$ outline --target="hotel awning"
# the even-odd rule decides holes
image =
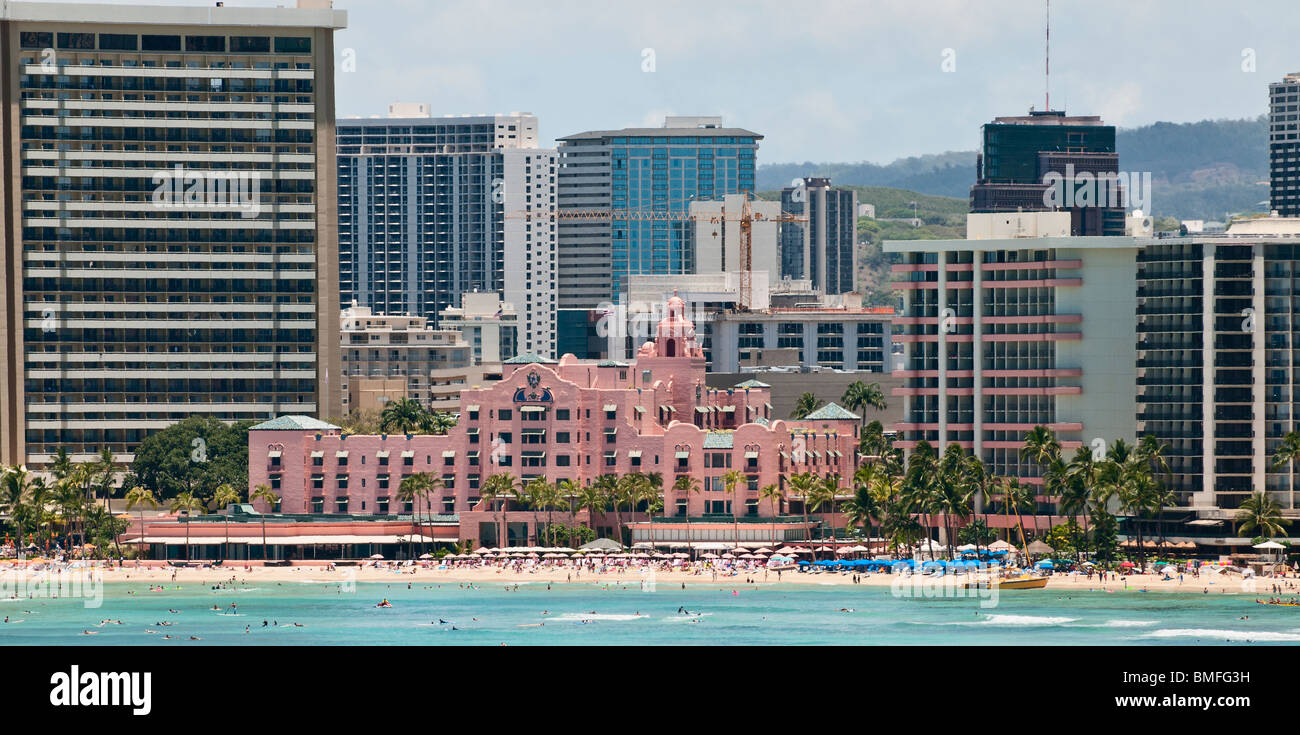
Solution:
[[[634,406],[634,410],[639,414],[644,413],[646,409],[642,406],[638,405]]]
[[[442,458],[453,458],[457,455],[455,450],[447,450],[442,452]]]
[[[467,451],[467,457],[472,459],[480,457],[480,452],[477,450],[473,450],[471,451]]]
[[[386,450],[381,450],[376,453],[377,458],[388,458],[390,455],[390,451]]]
[[[616,404],[605,404],[603,408],[604,412],[614,412],[618,409]]]
[[[695,407],[695,411],[702,414],[707,414],[710,410],[706,407],[699,406]]]
[[[317,458],[324,458],[324,451],[314,451],[310,453],[310,457],[314,459]]]
[[[336,458],[346,458],[349,456],[349,452],[345,450],[341,450],[336,452]]]
[[[642,455],[642,450],[629,450],[628,453],[629,458],[640,458]]]
[[[765,405],[768,411],[774,410],[773,409],[772,404],[768,403],[763,404]]]
[[[724,413],[731,413],[735,411],[735,406],[722,406],[717,409]]]
[[[689,458],[689,451],[679,451],[675,453],[675,458],[680,459],[684,459]]]
[[[617,450],[605,451],[603,455],[607,458],[613,458],[617,456]]]
[[[745,453],[745,459],[754,459],[758,458],[759,454],[757,451],[749,451]]]
[[[617,434],[618,428],[604,428],[604,434],[608,435],[612,435]]]
[[[468,435],[479,435],[479,428],[475,427],[467,428],[465,433]]]
[[[274,450],[267,453],[268,458],[280,458],[282,455],[282,451]]]
[[[783,451],[779,453],[782,458],[788,461],[790,460],[790,456],[787,452]]]
[[[415,456],[415,452],[412,450],[406,450],[401,453],[401,458],[412,458]]]
[[[479,412],[480,406],[476,404],[465,406],[465,410],[468,412]]]
[[[543,406],[522,406],[519,410],[523,413],[544,413],[547,409]]]
[[[539,458],[543,458],[547,455],[545,451],[526,451],[522,452],[522,457]]]

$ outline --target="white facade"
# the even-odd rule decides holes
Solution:
[[[693,221],[696,274],[738,273],[743,270],[741,247],[741,218],[745,203],[745,194],[728,194],[720,201],[695,201],[690,204],[689,212]],[[781,215],[780,202],[755,200],[750,203],[754,219],[752,227],[752,272],[766,272],[768,285],[774,286],[780,277],[780,262],[778,250],[779,223],[773,220]]]

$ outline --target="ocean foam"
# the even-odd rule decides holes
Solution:
[[[1260,631],[1246,631],[1219,629],[1163,629],[1148,633],[1141,637],[1150,638],[1167,638],[1188,637],[1242,641],[1285,641],[1289,642],[1300,641],[1300,633],[1291,633]]]

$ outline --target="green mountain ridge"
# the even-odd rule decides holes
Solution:
[[[1159,122],[1146,126],[1116,131],[1121,169],[1128,172],[1149,172],[1152,180],[1151,214],[1182,219],[1222,219],[1226,213],[1266,211],[1268,170],[1268,118],[1263,115],[1253,119],[1200,121],[1191,123]],[[966,200],[975,177],[975,151],[952,151],[900,159],[885,165],[866,163],[792,163],[759,165],[756,187],[769,190],[789,186],[792,180],[804,176],[827,176],[837,185],[893,188],[929,195]]]

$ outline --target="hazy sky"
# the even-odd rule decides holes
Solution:
[[[544,144],[577,131],[661,124],[664,115],[722,114],[726,123],[765,134],[758,162],[891,160],[903,156],[976,148],[979,125],[995,117],[1044,107],[1044,0],[422,0],[336,0],[335,6],[349,11],[349,27],[337,35],[337,49],[355,52],[356,71],[339,74],[339,116],[382,114],[390,101],[431,102],[433,114],[526,111],[539,115]],[[1267,84],[1300,67],[1295,35],[1300,23],[1300,3],[1292,0],[1057,0],[1052,3],[1052,105],[1074,114],[1098,114],[1117,126],[1255,116],[1267,110]],[[294,0],[226,0],[227,5],[273,6]],[[169,5],[208,5],[190,0],[156,0]]]

